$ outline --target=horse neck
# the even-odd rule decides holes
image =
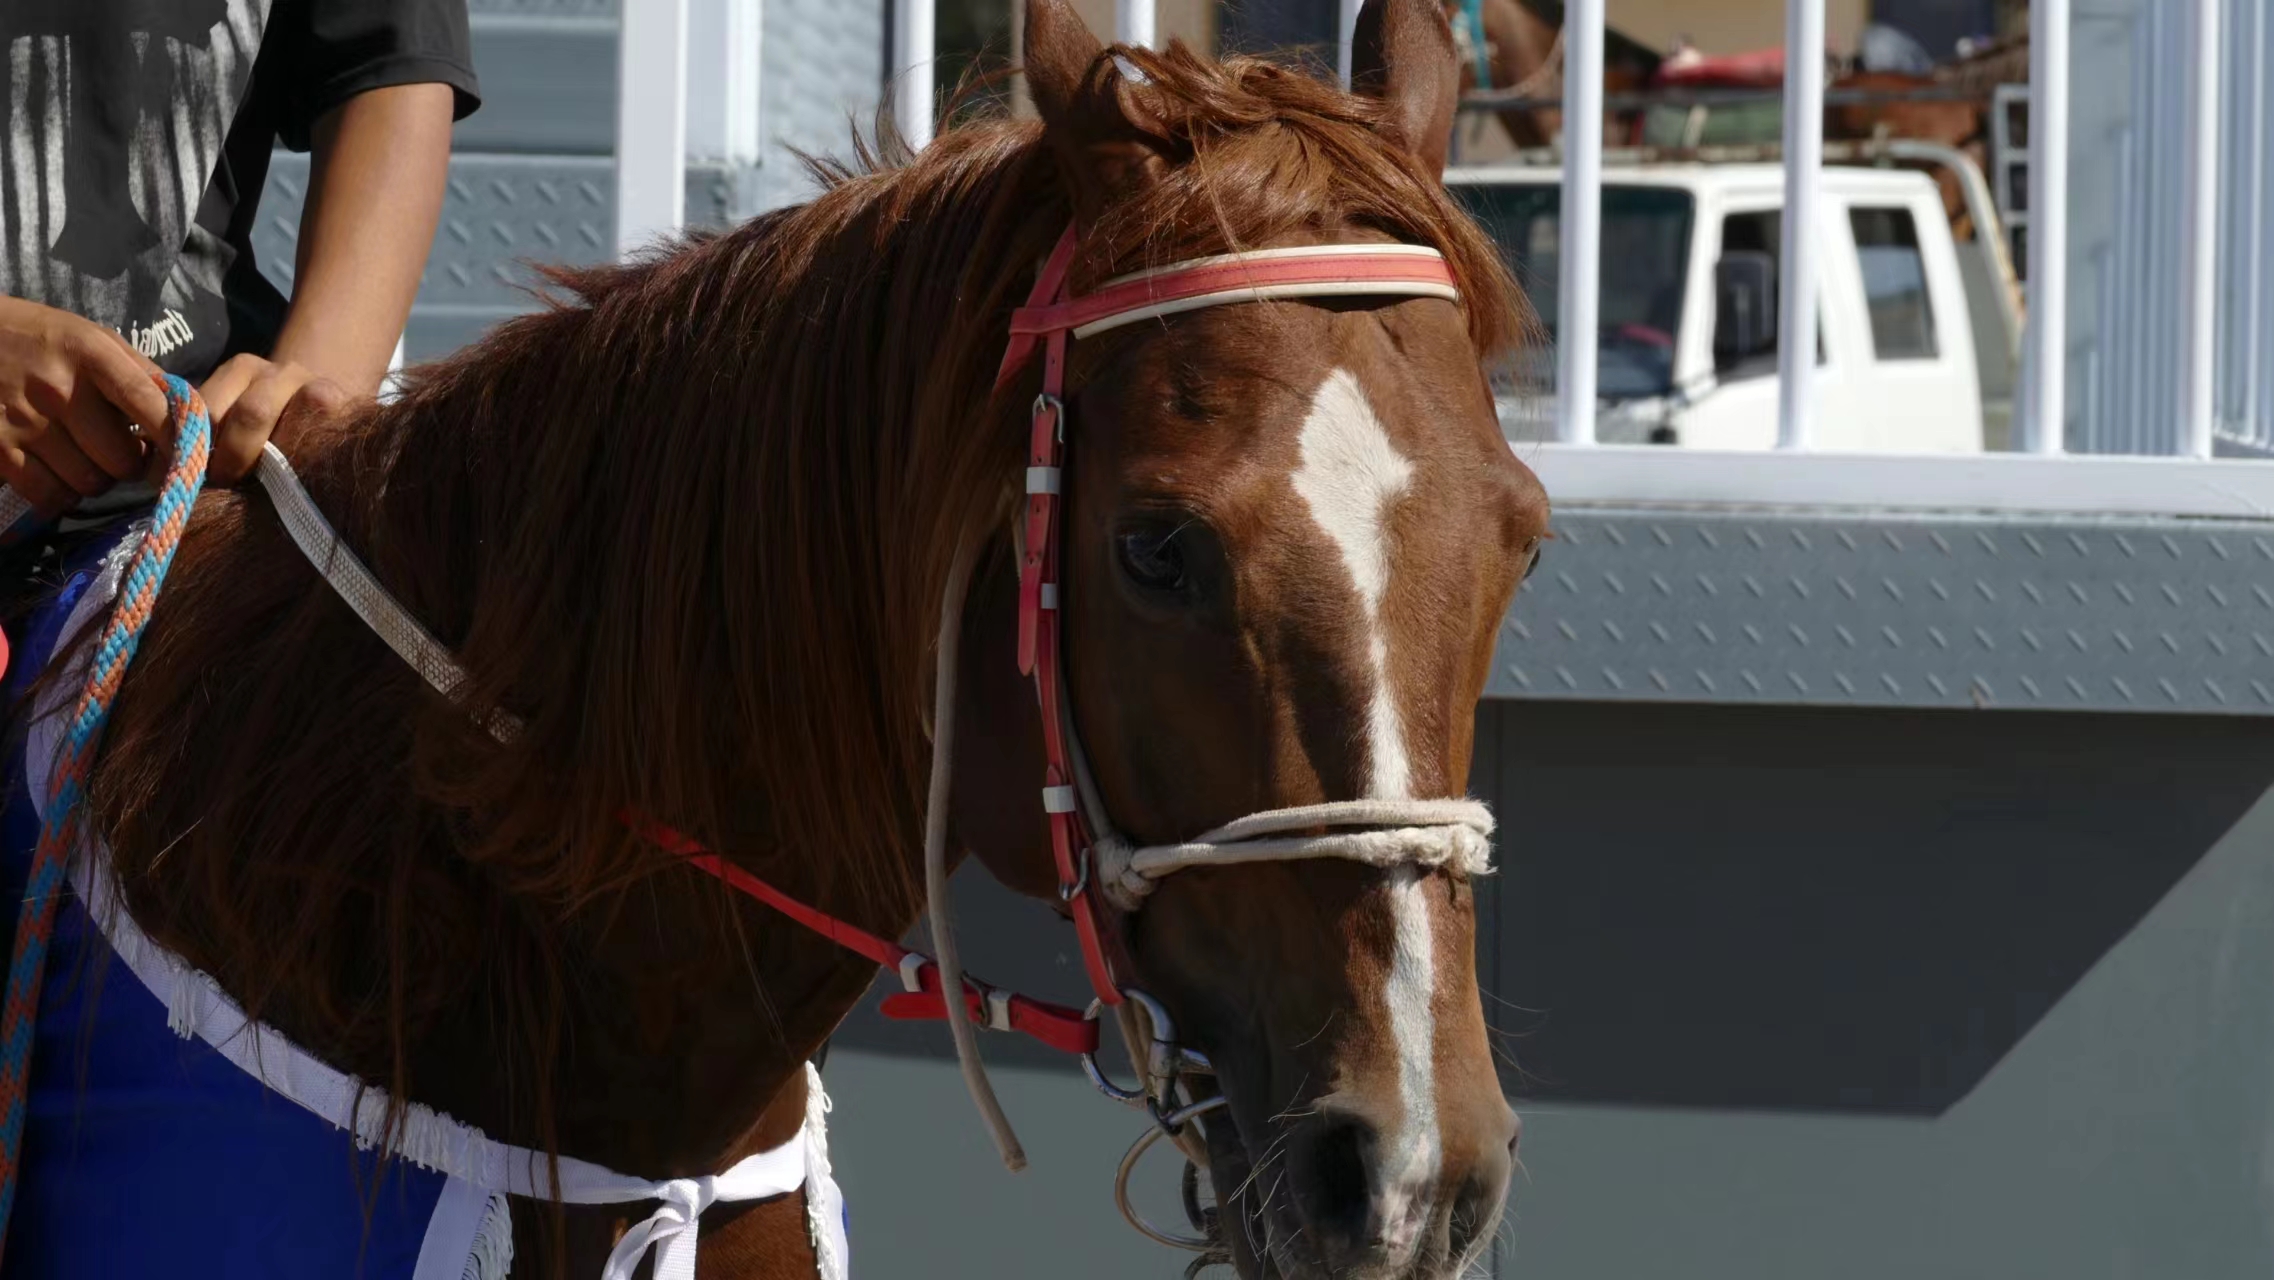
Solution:
[[[95,796],[138,922],[289,1035],[336,1065],[507,1139],[650,1175],[700,1174],[760,1141],[767,1105],[869,984],[871,967],[631,839],[619,820],[628,808],[677,824],[823,908],[889,935],[916,913],[931,632],[954,543],[994,518],[1022,442],[981,418],[1006,314],[1064,216],[1033,195],[1047,175],[1028,142],[930,156],[911,174],[854,177],[815,202],[644,264],[563,278],[581,300],[523,319],[417,378],[400,402],[316,431],[295,448],[312,493],[398,598],[462,656],[468,704],[509,708],[527,727],[506,745],[434,695],[322,588],[258,502],[225,494],[201,509],[116,718]]]

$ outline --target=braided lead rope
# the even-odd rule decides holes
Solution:
[[[86,781],[111,707],[146,624],[204,481],[210,450],[211,424],[201,396],[187,382],[169,375],[158,378],[168,403],[175,456],[120,589],[118,600],[88,660],[85,681],[50,778],[45,815],[18,918],[4,1006],[0,1006],[0,1250],[4,1250],[7,1226],[19,1184],[35,1024],[45,966],[70,854],[82,840]]]

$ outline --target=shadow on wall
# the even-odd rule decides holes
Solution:
[[[2274,723],[2262,719],[2006,712],[1915,712],[1496,701],[1481,706],[1472,788],[1501,815],[1501,871],[1480,891],[1480,969],[1489,1011],[1513,1057],[1505,1083],[1524,1102],[1575,1101],[1693,1107],[1936,1115],[1960,1101],[2274,783]],[[1070,931],[1043,905],[1009,895],[973,864],[955,879],[961,938],[974,974],[1075,1006],[1089,998]],[[869,1001],[845,1023],[837,1047],[903,1057],[949,1057],[942,1027],[884,1021]],[[1072,1063],[1017,1036],[987,1036],[989,1062],[1072,1072]]]
[[[1963,1098],[2274,784],[2274,723],[2263,719],[2005,712],[1900,711],[1490,701],[1481,708],[1474,786],[1500,813],[1502,860],[1480,967],[1499,998],[1491,1009],[1524,1071],[1507,1082],[1520,1098],[1696,1107],[1940,1114]]]

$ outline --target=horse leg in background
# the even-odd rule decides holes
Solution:
[[[1551,60],[1557,55],[1558,31],[1518,0],[1478,0],[1479,14],[1488,46],[1493,88],[1514,91],[1530,96],[1550,96],[1560,91],[1561,76],[1551,69]],[[1558,111],[1510,108],[1496,114],[1514,146],[1530,148],[1553,144],[1560,133],[1561,115]]]

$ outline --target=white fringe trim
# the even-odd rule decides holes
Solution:
[[[509,1198],[502,1193],[492,1192],[460,1280],[507,1280],[513,1263],[513,1234]]]

